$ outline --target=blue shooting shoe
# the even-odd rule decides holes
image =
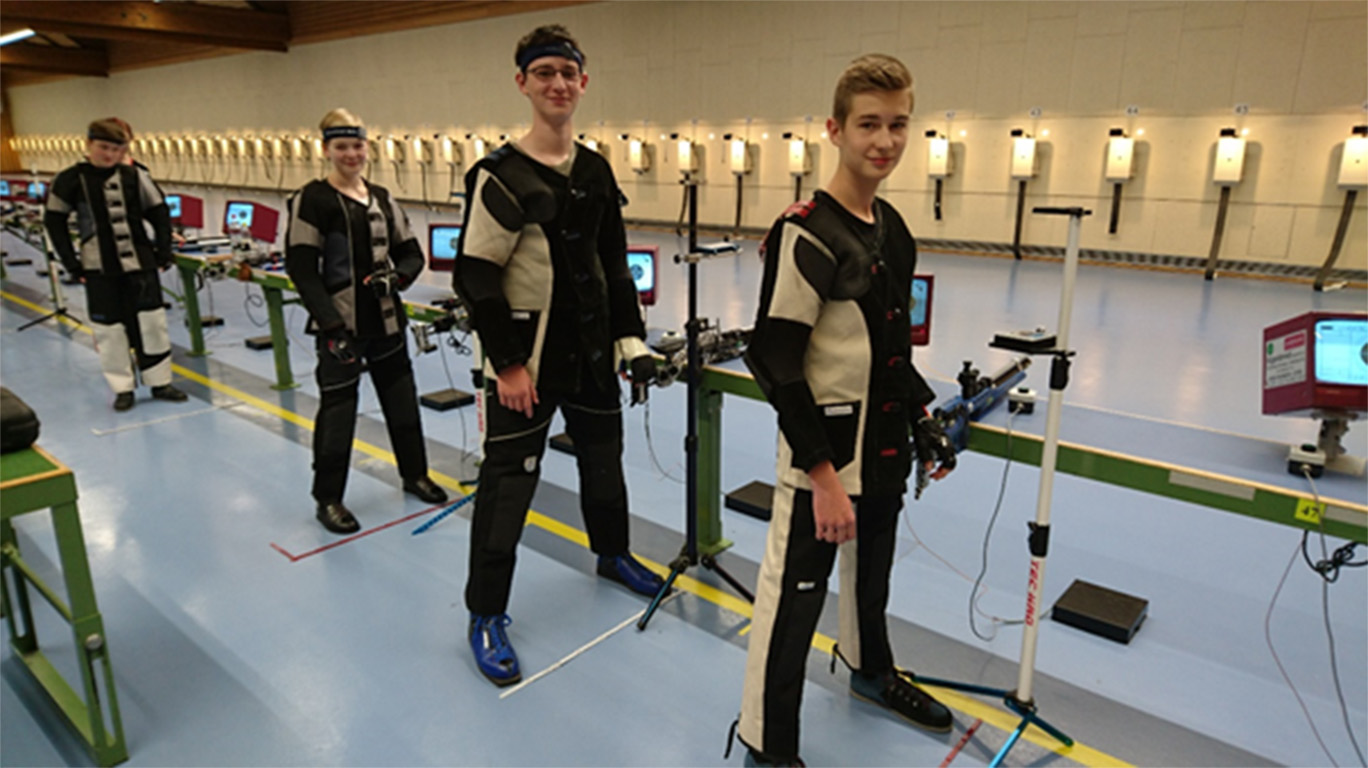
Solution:
[[[521,678],[519,663],[516,654],[509,641],[505,629],[511,622],[511,618],[506,614],[486,616],[471,614],[469,640],[477,665],[484,676],[496,685],[502,687],[519,682]]]
[[[617,556],[599,556],[597,567],[597,575],[619,582],[633,591],[643,595],[654,597],[664,585],[663,579],[636,560],[630,553],[625,552]]]

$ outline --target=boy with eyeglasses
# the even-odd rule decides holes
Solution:
[[[644,343],[645,331],[635,286],[626,262],[626,236],[620,209],[624,201],[607,160],[574,140],[572,117],[588,82],[584,54],[565,28],[555,25],[535,29],[517,43],[515,82],[532,107],[531,131],[480,160],[466,175],[467,209],[452,280],[468,308],[484,354],[484,453],[474,505],[466,602],[470,612],[469,641],[480,671],[497,686],[511,685],[521,679],[519,663],[505,630],[516,549],[537,481],[552,416],[559,407],[574,445],[579,472],[581,508],[599,574],[652,597],[664,582],[628,553],[628,505],[621,461],[623,434],[617,367],[626,367],[638,392],[653,378],[655,366]]]

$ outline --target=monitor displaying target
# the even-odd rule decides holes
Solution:
[[[658,248],[654,246],[629,245],[627,249],[627,262],[628,268],[631,273],[639,295],[640,303],[644,306],[654,305],[656,300],[656,288],[658,273]]]
[[[429,229],[428,265],[430,270],[436,272],[453,272],[455,261],[459,252],[462,227],[456,224],[430,224]]]

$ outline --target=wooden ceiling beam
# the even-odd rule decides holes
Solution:
[[[583,4],[594,0],[409,0],[405,2],[390,2],[386,0],[312,0],[308,2],[291,3],[289,12],[292,30],[291,42],[295,44],[314,43],[352,37],[478,20],[508,15],[548,10]]]
[[[4,10],[6,25],[29,26],[41,32],[54,32],[81,37],[148,42],[177,42],[256,50],[287,51],[290,35],[289,18],[284,14],[175,3],[159,3],[105,0],[6,0]]]
[[[65,48],[17,43],[0,48],[0,65],[7,69],[13,68],[50,73],[106,77],[110,74],[108,57],[105,50]]]

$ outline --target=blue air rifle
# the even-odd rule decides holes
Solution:
[[[933,418],[937,419],[958,453],[964,451],[967,447],[970,423],[980,419],[1000,402],[1006,399],[1011,389],[1024,379],[1032,360],[1027,355],[1012,362],[991,376],[982,376],[970,361],[965,361],[963,369],[956,378],[962,388],[960,394],[932,411]],[[916,494],[918,498],[928,482],[922,463],[917,462]]]

